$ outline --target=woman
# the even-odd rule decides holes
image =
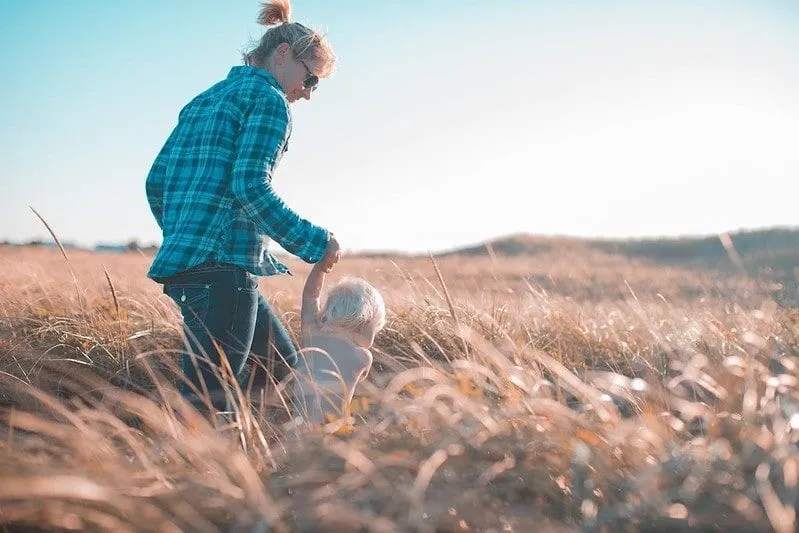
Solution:
[[[326,256],[334,264],[339,258],[339,245],[330,232],[304,219],[288,208],[271,187],[272,175],[288,145],[292,123],[289,103],[310,98],[320,79],[329,76],[336,60],[328,42],[318,33],[298,23],[289,22],[290,0],[274,0],[263,5],[257,22],[269,27],[256,47],[244,56],[245,65],[233,67],[226,78],[195,97],[180,111],[178,123],[155,160],[146,181],[147,196],[153,214],[163,233],[163,242],[148,273],[181,308],[186,349],[182,364],[186,379],[181,391],[199,407],[206,396],[218,411],[227,406],[223,375],[227,375],[227,366],[222,361],[224,355],[233,378],[241,382],[251,349],[264,357],[278,381],[296,364],[297,356],[289,335],[258,289],[258,277],[291,272],[266,250],[270,237],[295,256],[314,264]]]

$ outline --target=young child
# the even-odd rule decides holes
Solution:
[[[326,276],[337,259],[337,255],[329,253],[312,268],[304,287],[301,312],[301,347],[293,387],[293,399],[296,409],[308,422],[323,423],[331,417],[340,417],[351,402],[356,385],[366,377],[371,367],[373,358],[369,349],[373,344],[375,336],[384,326],[386,313],[382,296],[372,285],[359,278],[345,278],[328,290],[323,305],[320,306],[320,295]]]

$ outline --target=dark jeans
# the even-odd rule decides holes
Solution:
[[[248,359],[252,354],[255,363],[250,367],[256,376],[254,387],[264,386],[271,381],[266,373],[271,373],[277,381],[282,380],[297,363],[297,353],[287,331],[258,289],[258,277],[234,265],[210,262],[164,279],[164,291],[181,309],[186,352],[182,359],[183,372],[191,385],[182,385],[181,392],[196,405],[202,404],[196,394],[204,395],[203,381],[214,408],[226,411],[225,388],[222,379],[221,358],[224,353],[234,377],[245,391],[251,374],[246,371]]]

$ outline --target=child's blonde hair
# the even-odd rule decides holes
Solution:
[[[320,316],[320,322],[324,325],[336,326],[367,334],[379,331],[385,324],[386,311],[383,297],[377,289],[361,278],[346,277],[328,290]]]

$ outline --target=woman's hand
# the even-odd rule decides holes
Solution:
[[[340,260],[340,245],[333,235],[331,233],[328,243],[325,254],[320,261],[322,265],[324,272],[328,273],[331,272],[334,266]]]

